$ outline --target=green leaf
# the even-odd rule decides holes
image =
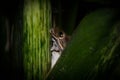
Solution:
[[[23,40],[24,38],[23,44],[22,51],[23,49],[22,55],[23,53],[23,61],[25,80],[38,80],[36,79],[43,80],[46,76],[46,75],[50,68],[50,53],[49,49],[50,45],[49,46],[50,36],[49,31],[51,23],[51,10],[50,1],[42,0],[25,0],[23,14],[23,21],[24,19],[23,26]]]
[[[24,80],[44,80],[48,71],[49,71],[50,67],[50,49],[49,51],[50,45],[50,34],[49,32],[51,24],[51,7],[50,0],[24,0],[23,8],[19,15],[23,17],[17,18],[16,24],[14,28],[14,55],[15,57],[14,62],[16,61],[17,69],[21,69],[18,71],[21,71],[21,75],[19,76],[18,74],[18,77],[22,78]],[[16,69],[16,66],[14,66],[15,67]]]
[[[119,44],[119,39],[116,27],[114,25],[118,18],[117,19],[118,14],[118,10],[106,8],[104,9],[97,10],[85,16],[83,20],[80,23],[78,27],[72,36],[72,38],[65,50],[63,52],[61,56],[55,66],[50,72],[48,75],[47,80],[95,80],[95,79],[97,80],[97,76],[101,74],[101,75],[105,72],[107,71],[108,65],[111,62],[112,56],[113,55],[116,48]]]

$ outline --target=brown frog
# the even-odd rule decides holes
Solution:
[[[56,41],[55,43],[57,44],[55,46],[59,48],[53,49],[51,49],[51,51],[62,52],[66,46],[67,42],[70,40],[70,36],[67,35],[64,31],[57,27],[53,28],[50,30],[51,37],[53,42]],[[53,46],[55,45],[51,45]]]
[[[53,67],[60,56],[62,52],[66,46],[68,41],[70,40],[70,36],[69,36],[61,29],[57,27],[55,27],[50,30],[51,38],[51,49],[50,49],[52,54],[51,67]]]

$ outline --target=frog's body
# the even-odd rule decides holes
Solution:
[[[50,49],[52,53],[51,67],[52,69],[53,67],[60,56],[62,52],[66,46],[67,43],[69,39],[69,36],[66,35],[65,32],[57,27],[56,27],[54,28],[53,28],[50,30],[52,43],[51,49]]]

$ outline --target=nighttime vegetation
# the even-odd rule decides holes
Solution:
[[[0,74],[1,74],[0,78],[5,80],[8,78],[12,80],[119,80],[120,78],[120,49],[119,51],[120,45],[120,21],[119,14],[120,16],[119,2],[112,0],[109,1],[107,0],[54,0],[5,0],[0,2],[0,12],[1,10],[0,17],[0,38],[1,36],[0,43]],[[51,41],[50,30],[54,24],[54,20],[57,27],[58,27],[71,37],[71,38],[59,59],[56,64],[52,69],[50,68],[51,64],[51,57],[50,46],[51,48],[50,41]]]

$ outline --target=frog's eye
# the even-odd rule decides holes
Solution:
[[[60,32],[58,33],[59,37],[63,37],[63,32]]]

